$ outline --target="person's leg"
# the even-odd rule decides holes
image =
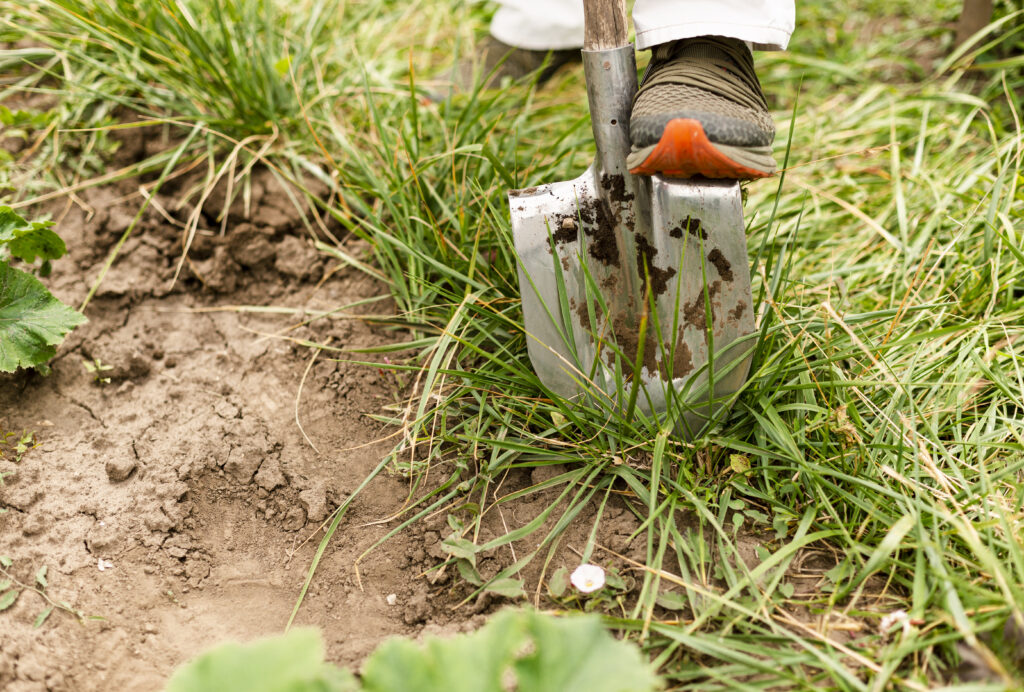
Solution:
[[[534,51],[546,51],[582,48],[584,35],[584,17],[582,0],[500,0],[500,6],[493,16],[489,31],[493,37],[512,47]]]
[[[681,39],[712,35],[737,39],[750,43],[755,50],[784,50],[794,29],[795,15],[794,0],[636,0],[633,12],[633,20],[636,31],[638,50],[646,50],[658,45]]]
[[[493,16],[490,28],[490,35],[478,42],[472,55],[465,58],[457,65],[454,77],[456,83],[464,90],[471,90],[481,76],[490,76],[484,87],[496,86],[505,78],[516,80],[532,75],[542,69],[535,77],[539,83],[545,82],[563,65],[581,60],[580,49],[583,43],[583,0],[501,0],[501,4]]]
[[[754,49],[775,50],[785,49],[794,26],[794,0],[636,0],[633,16],[639,50],[645,50],[661,43],[704,35],[717,35],[740,39],[751,43]],[[500,5],[491,21],[490,34],[509,46],[530,50],[541,51],[583,48],[584,17],[582,0],[499,0]]]

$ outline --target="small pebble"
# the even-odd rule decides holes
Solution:
[[[105,468],[108,478],[113,482],[120,482],[126,480],[137,467],[137,460],[127,455],[115,458],[111,458],[105,463]]]
[[[389,606],[393,606],[397,604],[398,599],[397,594],[391,593],[386,596],[386,601]]]

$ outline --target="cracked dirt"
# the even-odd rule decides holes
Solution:
[[[336,271],[314,251],[310,237],[266,175],[258,175],[250,221],[233,214],[227,234],[201,225],[180,280],[172,281],[180,251],[185,211],[169,214],[170,196],[149,208],[86,311],[90,323],[74,331],[59,351],[48,376],[26,371],[0,377],[0,428],[5,432],[32,433],[38,444],[19,458],[8,451],[0,461],[0,554],[12,558],[11,576],[28,585],[45,565],[48,597],[84,614],[82,621],[59,607],[40,628],[32,623],[48,602],[28,590],[2,616],[0,631],[0,688],[7,690],[158,690],[174,666],[216,642],[281,632],[295,602],[320,536],[317,528],[377,465],[393,444],[388,430],[368,417],[394,401],[394,388],[377,369],[340,362],[322,353],[306,373],[313,352],[273,333],[356,348],[396,338],[362,321],[336,316],[293,329],[315,310],[328,310],[383,293],[381,287],[357,272]],[[392,527],[368,524],[394,514],[407,498],[407,481],[384,474],[360,497],[327,553],[297,621],[322,627],[332,661],[355,665],[387,635],[415,633],[426,624],[468,623],[474,614],[449,615],[429,604],[421,567],[438,560],[423,552],[422,529],[378,549],[364,562],[358,584],[352,566],[358,556]],[[115,241],[128,226],[141,201],[125,186],[82,191],[73,203],[51,209],[71,252],[57,263],[48,284],[61,299],[80,304]],[[242,306],[272,306],[276,312],[247,312]],[[296,395],[305,372],[303,391],[296,424]]]

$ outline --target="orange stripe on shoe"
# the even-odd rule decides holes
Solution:
[[[638,175],[660,174],[669,177],[687,178],[698,175],[710,178],[747,179],[770,177],[771,174],[738,164],[718,150],[708,139],[700,122],[694,119],[676,118],[668,122],[660,140],[640,166],[630,169],[630,173]]]

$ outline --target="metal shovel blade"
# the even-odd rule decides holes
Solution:
[[[646,261],[650,289],[634,296],[609,295],[618,289],[613,273],[600,271],[602,243],[592,210],[599,185],[593,167],[579,178],[511,193],[514,242],[520,260],[519,275],[530,358],[539,377],[553,391],[568,399],[582,394],[624,408],[629,394],[634,367],[638,361],[643,390],[635,403],[645,413],[671,414],[682,434],[694,434],[746,380],[753,344],[754,320],[739,187],[735,182],[717,181],[690,183],[653,177],[649,182],[652,226],[660,230],[639,243],[638,255]],[[639,329],[618,329],[606,306],[624,302],[639,316],[647,305],[648,319],[641,352]]]
[[[514,243],[519,260],[519,276],[530,359],[539,377],[549,389],[566,398],[583,397],[597,406],[671,417],[679,435],[690,437],[721,410],[746,379],[753,348],[754,317],[740,190],[736,181],[688,181],[632,176],[625,168],[631,100],[637,84],[632,45],[619,49],[583,52],[597,156],[590,168],[577,179],[509,192]]]

